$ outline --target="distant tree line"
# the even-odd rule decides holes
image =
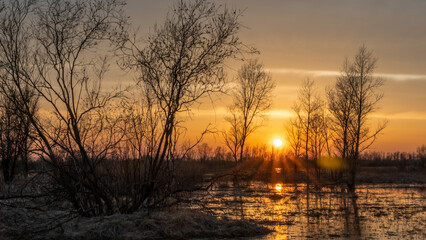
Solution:
[[[418,147],[416,152],[383,152],[371,151],[363,152],[360,156],[358,162],[358,167],[393,167],[399,170],[418,170],[426,168],[426,153],[425,155],[426,146],[422,145],[421,147]],[[206,143],[202,143],[190,151],[184,161],[201,162],[233,162],[234,160],[232,152],[221,146],[213,148]],[[247,146],[244,151],[244,156],[245,162],[256,161],[270,161],[272,157],[271,148],[265,145],[261,145],[257,146]],[[275,157],[280,161],[286,162],[289,168],[298,171],[302,170],[301,167],[303,163],[302,161],[295,162],[293,150],[283,149],[281,150],[276,150]],[[333,174],[326,167],[322,167],[314,162],[310,162],[313,169],[318,168],[322,169],[321,173],[322,177],[326,174]],[[295,174],[290,172],[285,172],[282,174]],[[227,166],[232,168],[233,164]],[[252,171],[256,171],[258,169],[251,169]]]
[[[418,148],[416,152],[369,152],[363,153],[360,157],[360,166],[375,166],[392,167],[396,167],[401,170],[418,169],[422,169],[426,168],[426,146],[422,144],[422,146]]]

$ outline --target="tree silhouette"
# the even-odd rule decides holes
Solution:
[[[238,73],[236,86],[234,91],[232,91],[233,99],[233,103],[229,108],[230,116],[226,118],[227,121],[231,126],[228,131],[223,132],[225,143],[232,153],[236,162],[243,162],[244,147],[248,137],[262,124],[259,121],[264,115],[267,110],[270,109],[272,102],[271,95],[275,85],[270,74],[265,72],[262,65],[256,60],[250,60],[242,66]]]
[[[168,189],[171,182],[169,177],[163,177],[172,173],[170,167],[176,157],[176,144],[181,132],[182,113],[190,111],[191,107],[202,98],[214,93],[221,92],[226,81],[226,77],[223,69],[226,60],[236,57],[243,53],[251,50],[244,46],[238,37],[240,26],[239,18],[241,13],[207,1],[197,0],[192,2],[178,1],[161,26],[157,26],[147,38],[144,46],[139,49],[139,43],[129,38],[124,39],[121,47],[123,67],[137,71],[138,75],[138,85],[142,88],[143,96],[149,96],[150,111],[155,113],[157,117],[156,129],[149,144],[154,144],[147,153],[144,163],[146,170],[146,182],[141,186],[142,198],[149,198],[159,189]],[[190,146],[185,152],[194,146]]]
[[[380,90],[384,83],[383,79],[377,78],[372,75],[376,65],[377,59],[374,57],[372,52],[367,50],[366,46],[361,46],[352,61],[345,60],[341,76],[338,78],[334,88],[329,91],[328,96],[329,107],[334,123],[334,134],[335,144],[340,153],[342,158],[346,160],[349,166],[349,177],[348,186],[350,191],[355,191],[355,181],[357,165],[360,153],[373,144],[378,135],[386,126],[387,122],[382,123],[372,132],[368,125],[368,116],[377,108],[377,104],[383,96]]]

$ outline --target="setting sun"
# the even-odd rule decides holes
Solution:
[[[274,140],[273,145],[276,147],[281,147],[283,143],[282,140],[277,138],[277,139]]]

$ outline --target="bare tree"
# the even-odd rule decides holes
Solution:
[[[310,171],[310,160],[313,156],[311,147],[317,145],[317,143],[313,144],[314,140],[313,136],[315,133],[313,129],[323,126],[319,121],[321,121],[322,107],[322,103],[314,89],[314,81],[307,79],[302,83],[302,87],[300,90],[298,100],[293,108],[295,116],[290,122],[289,130],[291,141],[295,152],[294,153],[296,157],[299,155],[304,158],[304,162],[307,179],[309,185]],[[297,152],[303,149],[303,154]]]
[[[201,161],[206,161],[210,159],[211,159],[212,153],[212,148],[206,143],[201,143],[203,144],[197,145],[198,157],[198,159]]]
[[[330,120],[330,126],[332,133],[332,139],[334,147],[337,151],[339,156],[346,162],[353,151],[352,147],[354,142],[353,135],[350,134],[351,122],[353,121],[353,117],[354,100],[352,96],[352,91],[350,84],[353,78],[353,74],[351,70],[350,64],[346,58],[341,71],[341,75],[337,79],[334,88],[328,89],[327,93],[328,109],[331,115]],[[336,180],[341,179],[343,171],[343,169],[333,173],[332,177]]]
[[[366,46],[361,46],[358,51],[352,62],[348,60],[345,61],[342,74],[337,81],[334,89],[330,90],[328,95],[329,99],[330,113],[331,111],[334,120],[337,124],[335,126],[335,133],[336,145],[340,152],[343,159],[347,160],[349,167],[349,179],[348,186],[350,191],[355,191],[355,182],[357,163],[360,153],[373,144],[378,135],[386,127],[387,121],[381,124],[372,132],[368,125],[368,116],[377,108],[377,104],[383,96],[380,90],[384,83],[383,79],[374,77],[373,74],[377,61],[372,52],[367,50]]]
[[[329,154],[327,155],[330,156],[329,140],[329,136],[327,123],[325,115],[325,111],[323,102],[318,99],[320,105],[319,109],[312,114],[311,134],[310,143],[309,142],[310,148],[310,152],[312,160],[314,160],[314,166],[316,174],[317,181],[320,181],[321,173],[321,166],[318,164],[325,151]]]
[[[16,108],[6,99],[2,96],[0,107],[0,151],[1,165],[3,172],[3,178],[6,183],[8,183],[14,179],[16,166],[20,155],[21,147],[20,145],[23,137],[22,126],[19,117],[20,115],[16,113]]]
[[[238,73],[236,90],[232,92],[233,96],[233,103],[230,107],[230,116],[226,119],[231,126],[229,130],[223,133],[225,141],[225,143],[232,153],[236,162],[243,162],[244,149],[247,139],[257,128],[261,126],[261,121],[266,111],[270,109],[272,102],[271,95],[275,85],[270,74],[265,72],[262,65],[256,60],[250,60],[242,66]]]
[[[111,117],[111,102],[119,95],[115,91],[103,92],[101,86],[102,80],[108,67],[105,58],[98,58],[92,53],[95,49],[107,47],[106,43],[119,34],[124,24],[124,18],[121,10],[123,3],[117,0],[64,1],[54,0],[45,0],[33,5],[33,1],[14,1],[7,10],[3,21],[1,36],[2,58],[6,59],[3,68],[6,73],[2,87],[4,94],[27,118],[37,136],[36,140],[38,157],[49,163],[54,170],[51,175],[62,188],[77,210],[84,215],[93,215],[117,212],[117,200],[100,177],[101,171],[100,164],[121,139],[117,126],[119,118]],[[34,98],[39,98],[43,107],[48,113],[42,117],[35,114],[36,106]],[[31,9],[34,9],[31,21],[26,17]]]
[[[426,168],[426,145],[423,144],[423,145],[417,148],[417,153],[419,160],[420,158],[421,164],[421,168]]]
[[[36,11],[36,20],[34,36],[38,46],[35,56],[35,64],[37,68],[37,76],[31,79],[30,83],[51,110],[54,118],[48,122],[43,119],[35,124],[41,138],[42,148],[50,159],[45,159],[54,166],[58,172],[58,179],[68,193],[73,204],[81,213],[87,215],[109,214],[119,211],[116,203],[106,184],[100,177],[100,162],[120,138],[111,133],[115,124],[109,116],[104,114],[111,101],[120,96],[118,91],[102,92],[102,81],[108,66],[105,59],[91,55],[98,45],[109,42],[112,36],[118,32],[123,24],[123,18],[121,10],[123,3],[115,0],[99,1],[101,0],[64,2],[57,0],[51,0],[38,7]],[[69,161],[65,165],[55,156],[55,149],[59,149]]]
[[[302,138],[302,131],[301,124],[298,117],[297,118],[298,113],[298,110],[295,110],[296,116],[292,117],[288,120],[290,121],[285,125],[288,146],[290,147],[293,155],[295,159],[301,159]]]
[[[216,161],[224,161],[226,157],[226,153],[224,148],[221,146],[217,146],[214,151],[213,159]]]
[[[290,153],[291,155],[290,159],[290,163],[292,164],[293,174],[295,177],[298,171],[298,167],[300,166],[300,160],[302,159],[302,155],[303,135],[301,122],[300,122],[298,117],[300,109],[299,108],[295,108],[293,109],[295,112],[295,116],[292,116],[285,125],[287,144],[290,148]]]
[[[240,12],[223,7],[207,1],[198,0],[190,2],[179,1],[168,15],[163,25],[156,27],[148,37],[143,48],[139,48],[137,42],[128,38],[124,39],[121,49],[123,56],[123,67],[139,71],[138,85],[152,96],[150,102],[159,119],[155,133],[152,140],[155,144],[146,155],[145,165],[147,170],[146,182],[141,186],[141,190],[148,201],[142,200],[150,204],[156,203],[154,193],[161,189],[167,189],[171,183],[170,179],[165,179],[161,176],[170,174],[170,168],[175,152],[178,136],[181,131],[180,124],[183,120],[181,114],[190,111],[191,107],[201,99],[209,94],[222,91],[226,80],[223,68],[226,60],[237,56],[248,49],[240,41],[238,37]],[[161,177],[165,181],[159,181]]]
[[[355,144],[354,155],[350,162],[351,178],[349,188],[354,191],[355,189],[356,164],[359,159],[360,152],[363,151],[373,144],[378,135],[386,126],[387,122],[382,123],[378,128],[371,132],[367,121],[370,114],[377,108],[377,103],[382,99],[383,94],[380,90],[384,83],[383,79],[377,78],[372,76],[374,70],[376,66],[377,59],[374,57],[372,52],[367,50],[366,46],[361,46],[353,61],[352,66],[355,78],[351,86],[354,94],[355,102],[354,106],[355,114],[355,120],[353,123],[353,132],[355,139]]]
[[[1,155],[5,181],[9,181],[13,179],[16,162],[19,157],[24,166],[26,175],[28,172],[28,160],[29,148],[32,143],[30,134],[32,129],[30,119],[34,117],[37,110],[38,101],[38,97],[34,89],[31,88],[26,81],[27,75],[33,73],[33,68],[31,65],[31,57],[30,51],[31,47],[30,36],[28,35],[29,25],[26,20],[33,8],[34,2],[30,0],[26,1],[13,1],[4,5],[0,13],[0,69],[1,121]]]
[[[230,114],[231,115],[226,117],[226,121],[231,125],[227,131],[223,132],[223,135],[225,142],[226,147],[230,150],[232,157],[236,164],[238,163],[239,156],[241,145],[241,123],[239,119],[238,113],[231,108]]]

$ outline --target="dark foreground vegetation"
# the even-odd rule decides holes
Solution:
[[[83,218],[76,216],[72,218],[68,217],[64,217],[65,212],[57,210],[48,212],[41,215],[37,212],[4,207],[0,211],[2,214],[0,233],[3,239],[88,239],[92,240],[105,239],[196,239],[205,238],[216,239],[260,236],[272,232],[267,227],[260,226],[253,221],[233,220],[229,220],[219,219],[211,215],[187,211],[183,210],[177,211],[170,210],[166,211],[157,211],[149,215],[143,214],[135,214],[127,215],[117,214],[105,217]],[[13,221],[18,221],[13,224],[10,223]]]
[[[309,235],[320,237],[340,236],[353,237],[361,233],[378,231],[377,236],[384,236],[388,233],[395,237],[402,236],[411,237],[424,235],[417,225],[409,232],[395,232],[394,227],[382,232],[374,226],[364,230],[366,223],[382,218],[390,217],[394,214],[418,223],[418,214],[425,211],[425,206],[392,202],[393,188],[424,192],[426,184],[425,171],[416,161],[409,162],[404,169],[400,168],[397,162],[391,162],[384,166],[377,166],[380,161],[365,160],[365,165],[359,167],[357,183],[361,186],[356,198],[346,190],[346,185],[342,182],[334,182],[332,173],[324,170],[318,178],[312,176],[310,188],[306,188],[306,173],[302,170],[296,170],[287,163],[274,166],[270,159],[252,159],[247,156],[247,161],[236,169],[233,161],[209,159],[201,160],[197,159],[183,161],[176,170],[176,176],[188,191],[168,198],[161,208],[151,209],[141,209],[132,214],[117,214],[87,218],[72,210],[71,202],[67,201],[55,187],[55,184],[46,183],[43,176],[34,174],[40,170],[49,168],[42,162],[31,162],[29,178],[19,175],[9,184],[1,186],[0,235],[6,239],[176,239],[208,239],[239,238],[261,236],[275,231],[279,234],[287,231],[276,226],[286,226],[291,230],[295,224],[304,224],[305,218],[331,232],[325,233],[321,231],[308,232],[292,230],[292,237]],[[332,227],[319,224],[323,218],[332,221],[340,218],[345,219],[347,214],[348,229],[342,231],[336,223]],[[267,212],[280,206],[290,212]],[[382,189],[389,189],[389,195],[382,196]],[[337,201],[332,209],[328,209],[330,201]],[[385,198],[389,205],[379,205]],[[396,196],[410,199],[411,195]],[[278,174],[276,166],[282,168]],[[318,200],[323,204],[318,207]],[[255,212],[265,212],[260,215]]]

